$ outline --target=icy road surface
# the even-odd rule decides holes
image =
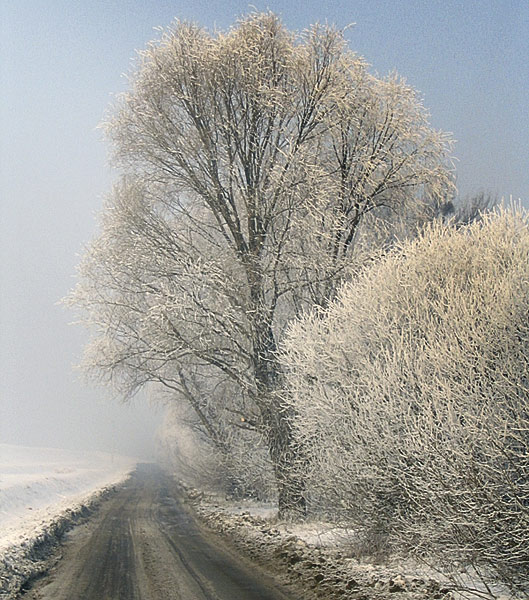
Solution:
[[[200,529],[178,495],[178,490],[172,479],[154,465],[140,465],[132,477],[106,502],[88,525],[75,528],[63,550],[63,557],[46,578],[39,580],[25,597],[34,600],[288,600],[290,596],[269,578],[241,560],[216,537]]]

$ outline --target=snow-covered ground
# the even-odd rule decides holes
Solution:
[[[78,515],[95,501],[102,491],[125,480],[136,465],[136,459],[99,452],[86,452],[0,444],[0,599],[14,598],[20,586],[46,568],[46,550],[44,546],[52,544],[57,535],[75,521]],[[43,552],[36,552],[36,548],[43,548]]]
[[[336,598],[362,598],[373,600],[390,600],[396,591],[400,600],[452,600],[448,589],[443,588],[438,582],[384,567],[361,563],[348,555],[342,543],[344,531],[323,523],[316,522],[294,525],[279,521],[272,507],[246,501],[233,504],[216,495],[187,488],[187,495],[199,517],[208,527],[226,537],[244,554],[249,556],[282,582],[298,588],[299,596],[309,600]]]
[[[0,444],[0,555],[6,547],[32,537],[40,529],[67,509],[84,502],[95,491],[123,480],[134,467],[136,461],[130,457],[114,456],[99,452],[77,452],[57,449],[28,447]]]
[[[370,563],[372,557],[362,552],[362,547],[355,543],[355,531],[329,522],[321,521],[310,521],[299,523],[290,523],[278,520],[276,506],[248,500],[233,502],[218,494],[187,488],[187,494],[199,516],[207,526],[230,539],[241,551],[289,582],[302,581],[313,589],[314,594],[306,592],[303,598],[365,598],[381,600],[389,600],[398,596],[399,600],[493,600],[521,600],[529,597],[529,591],[524,595],[510,594],[507,589],[499,585],[486,587],[477,576],[460,575],[457,585],[433,569],[396,555],[378,557],[377,563]]]

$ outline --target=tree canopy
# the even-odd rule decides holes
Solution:
[[[293,451],[290,416],[282,409],[277,393],[281,372],[275,351],[288,320],[313,305],[325,306],[355,270],[354,251],[377,218],[392,226],[406,220],[423,221],[451,196],[453,184],[448,136],[429,127],[428,116],[414,90],[395,74],[382,80],[371,75],[364,60],[348,49],[340,29],[319,24],[298,35],[287,30],[273,13],[256,13],[240,20],[230,31],[213,34],[194,24],[176,22],[141,53],[129,88],[113,108],[105,125],[122,178],[112,192],[103,213],[101,232],[86,253],[80,268],[80,282],[72,297],[96,335],[85,359],[88,367],[117,384],[126,393],[133,393],[147,382],[158,382],[192,405],[207,435],[223,446],[218,414],[227,408],[262,435],[268,447],[279,488],[280,509],[303,504],[302,489],[286,475]],[[220,398],[213,393],[219,383],[230,386],[230,398]]]

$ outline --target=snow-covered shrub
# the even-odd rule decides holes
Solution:
[[[309,314],[292,325],[283,352],[290,401],[298,414],[296,432],[309,464],[309,491],[313,503],[330,509],[335,517],[355,522],[371,534],[387,535],[388,543],[433,564],[453,577],[464,568],[488,583],[501,581],[518,593],[529,579],[529,219],[524,210],[502,208],[467,226],[456,228],[437,223],[427,228],[416,240],[406,242],[370,266],[355,282],[346,285],[330,308]]]

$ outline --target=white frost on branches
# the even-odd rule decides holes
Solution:
[[[304,449],[311,472],[309,484],[314,499],[337,517],[353,521],[384,537],[393,545],[435,565],[455,577],[463,566],[480,574],[486,583],[501,581],[515,593],[522,593],[529,578],[529,215],[520,209],[500,209],[461,229],[437,223],[427,228],[417,239],[402,244],[341,290],[335,302],[326,311],[313,311],[291,325],[284,347],[283,362],[287,370],[287,384],[296,413],[295,436]]]
[[[124,174],[110,196],[103,216],[101,233],[88,250],[80,268],[80,284],[70,297],[96,335],[84,361],[88,368],[129,395],[149,381],[161,384],[191,405],[203,427],[220,450],[224,434],[217,415],[230,410],[266,439],[278,484],[280,508],[303,503],[302,482],[290,482],[289,467],[293,454],[290,417],[283,412],[277,394],[281,374],[275,353],[288,320],[314,304],[325,306],[356,269],[355,251],[378,219],[383,221],[391,237],[397,228],[426,220],[449,198],[453,187],[449,137],[429,127],[426,113],[413,90],[396,76],[382,80],[369,75],[364,60],[348,50],[340,30],[318,25],[298,36],[286,30],[274,14],[251,14],[226,33],[212,35],[198,26],[177,22],[141,53],[129,90],[121,97],[105,124],[116,162]],[[209,393],[218,383],[232,386],[229,400]]]

